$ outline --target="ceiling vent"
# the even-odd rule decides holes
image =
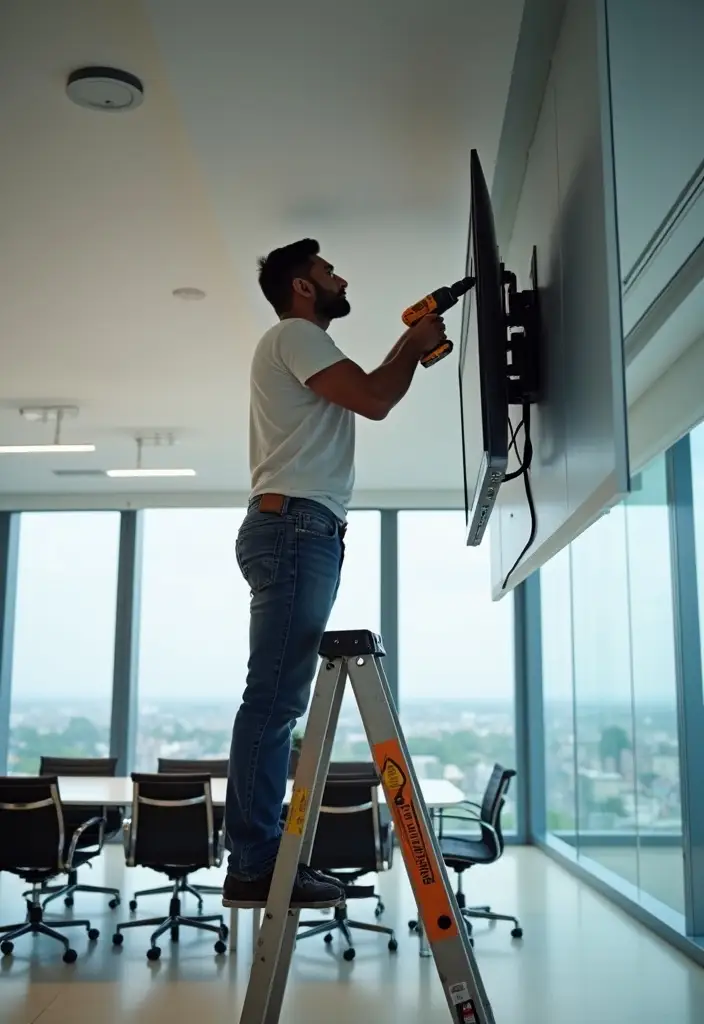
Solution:
[[[142,104],[144,96],[144,88],[142,82],[135,76],[122,70],[99,66],[94,66],[75,70],[67,79],[66,92],[70,99],[79,106],[91,109],[110,113],[134,110]]]

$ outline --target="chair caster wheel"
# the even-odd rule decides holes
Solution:
[[[98,929],[92,928],[88,930],[88,938],[92,941],[96,941],[99,937],[100,933]]]
[[[398,944],[397,939],[393,938],[388,941],[388,949],[392,952],[396,952],[398,948]]]
[[[384,913],[385,909],[385,904],[381,903],[377,905],[374,911],[375,917],[379,918]]]
[[[351,948],[344,951],[343,956],[344,960],[348,962],[354,960],[356,953],[355,949]]]
[[[10,941],[3,941],[0,945],[0,951],[3,955],[8,956],[12,954],[14,948],[14,944]]]
[[[160,958],[161,950],[159,946],[155,946],[148,949],[147,954],[147,959],[151,961],[156,961]]]
[[[523,929],[520,927],[515,927],[511,933],[511,937],[515,939],[521,939],[523,936]]]
[[[108,905],[110,909],[116,909],[120,905],[120,901],[119,897],[115,897],[109,901]]]
[[[223,940],[227,939],[229,935],[229,927],[223,924],[220,929],[220,935]]]
[[[123,933],[117,932],[112,936],[112,941],[113,945],[117,946],[121,946],[124,941],[124,937]]]
[[[409,930],[413,931],[417,931],[418,929],[418,921],[416,920],[409,920],[408,925]]]
[[[137,910],[137,901],[136,899],[132,899],[129,903],[129,908],[132,912]]]
[[[329,933],[324,936],[324,942],[327,944],[331,944],[333,940],[333,935]]]
[[[65,906],[67,907],[71,907],[74,905],[74,901],[73,897],[69,896],[67,896],[63,901]]]
[[[223,941],[219,940],[214,944],[214,949],[217,954],[223,954],[228,950],[226,945]]]
[[[64,953],[62,958],[65,963],[69,964],[75,962],[77,958],[77,953],[75,950],[68,948]]]

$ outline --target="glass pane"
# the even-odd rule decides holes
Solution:
[[[627,545],[625,508],[618,507],[602,517],[571,545],[573,632],[573,663],[576,703],[578,845],[580,854],[602,863],[632,884],[638,885],[637,832],[630,631],[629,626]]]
[[[399,710],[414,764],[420,777],[444,777],[455,783],[469,799],[480,801],[494,762],[515,767],[513,602],[510,596],[494,603],[490,595],[490,545],[488,536],[479,548],[465,547],[465,520],[463,511],[405,511],[399,513],[398,561],[399,565]],[[514,783],[504,813],[503,826],[508,832],[516,828]]]
[[[572,845],[576,845],[576,800],[574,694],[572,663],[571,585],[569,551],[564,549],[540,570],[542,663],[545,744],[546,829]]]
[[[241,576],[235,557],[235,540],[245,509],[167,509],[145,511],[139,670],[139,709],[137,755],[137,770],[156,770],[158,757],[226,757],[229,753],[232,725],[245,686],[249,646],[249,590]],[[329,628],[367,627],[379,631],[380,524],[378,512],[359,511],[350,513],[341,586]],[[347,696],[333,757],[369,756],[354,700]],[[306,722],[303,718],[295,734],[301,735]]]
[[[694,522],[696,551],[696,561],[699,599],[700,619],[700,640],[702,647],[702,665],[704,671],[704,423],[699,425],[690,435]]]
[[[684,883],[677,698],[669,520],[667,503],[665,461],[662,457],[641,474],[627,503],[626,517],[630,604],[631,647],[634,699],[636,808],[639,849],[639,882],[641,890],[679,912],[684,914]]]
[[[241,575],[235,557],[235,540],[245,509],[157,509],[144,511],[143,565],[139,649],[139,685],[136,769],[156,772],[158,757],[191,758],[228,756],[232,726],[245,684],[248,648],[249,591]]]
[[[338,593],[328,625],[328,630],[368,629],[381,634],[380,609],[381,538],[380,512],[371,510],[359,510],[348,513],[348,528],[345,540],[345,556]],[[354,696],[350,687],[344,698],[332,753],[333,760],[370,760],[371,754]],[[301,734],[304,723],[296,731]]]
[[[120,524],[118,512],[58,512],[54,513],[23,513],[20,522],[17,599],[11,698],[9,762],[10,772],[36,774],[41,756],[108,757],[114,653],[116,597]]]

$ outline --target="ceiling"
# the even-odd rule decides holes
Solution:
[[[273,247],[305,235],[319,238],[325,255],[348,280],[353,314],[333,332],[343,350],[371,370],[401,334],[400,311],[427,291],[462,276],[466,248],[469,148],[476,147],[491,181],[522,9],[522,0],[383,0],[338,4],[314,0],[243,5],[215,0],[65,0],[44,6],[38,19],[30,3],[4,5],[0,53],[0,117],[5,157],[0,165],[2,272],[0,276],[0,445],[51,441],[51,429],[22,420],[19,407],[54,403],[78,405],[81,414],[67,423],[62,441],[96,443],[91,455],[0,456],[0,503],[12,506],[228,502],[248,491],[248,377],[251,352],[274,315],[257,290],[256,259]],[[359,422],[356,503],[387,503],[402,493],[459,492],[461,480],[456,364],[454,358],[419,374],[408,396],[384,423]],[[129,114],[102,114],[74,106],[65,95],[66,76],[88,63],[118,67],[143,79],[144,105]],[[145,451],[145,464],[196,468],[194,480],[120,481],[98,476],[56,476],[55,470],[97,470],[134,465],[136,434],[173,431],[175,448]],[[208,293],[202,302],[179,302],[171,291],[186,285]],[[460,326],[457,311],[447,317],[450,337]]]

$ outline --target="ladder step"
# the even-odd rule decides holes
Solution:
[[[344,630],[342,631],[329,631],[324,633],[319,648],[319,653],[321,657],[330,659],[363,656],[386,656],[382,637],[369,630]]]

